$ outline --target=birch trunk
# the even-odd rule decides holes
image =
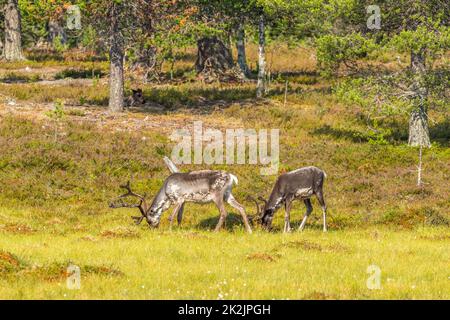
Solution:
[[[262,97],[265,91],[265,68],[266,64],[265,57],[265,20],[263,15],[261,15],[259,21],[259,39],[258,62],[258,69],[257,92],[257,97],[260,98]]]
[[[5,6],[5,41],[4,45],[3,58],[8,61],[24,60],[25,58],[22,51],[21,28],[21,18],[17,0],[8,0]]]
[[[414,104],[414,108],[411,113],[409,124],[409,137],[408,142],[410,146],[419,146],[430,147],[430,142],[427,112],[427,89],[423,82],[425,74],[425,56],[424,52],[417,53],[411,52],[411,69],[414,78],[413,91],[416,93],[413,101]]]
[[[123,111],[124,105],[124,70],[123,66],[124,58],[124,40],[120,30],[120,4],[112,3],[111,14],[110,45],[110,75],[109,84],[110,88],[109,97],[109,109],[113,112],[119,112]]]
[[[237,33],[236,50],[237,48],[237,61],[240,68],[240,69],[245,76],[248,77],[249,73],[249,71],[246,60],[245,38],[245,33],[244,26],[242,22],[240,22],[238,26]]]

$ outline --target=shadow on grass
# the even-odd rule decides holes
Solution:
[[[274,82],[282,83],[284,84],[286,80],[290,83],[308,85],[312,85],[316,84],[319,80],[319,75],[314,71],[293,71],[291,72],[285,72],[273,73],[271,76]],[[256,72],[255,74],[255,80],[256,78]]]
[[[326,125],[319,128],[313,130],[312,133],[314,135],[326,135],[331,136],[337,139],[344,139],[349,140],[356,143],[364,143],[368,142],[368,138],[363,135],[362,133],[355,130],[339,128],[334,128],[328,125]]]
[[[363,132],[355,130],[342,128],[334,128],[328,125],[326,125],[315,129],[310,133],[313,135],[326,135],[331,136],[337,139],[345,139],[357,143],[366,143],[376,138],[376,135],[372,134],[368,129],[367,132]],[[408,125],[405,121],[404,123],[395,121],[385,121],[381,130],[390,130],[385,132],[383,138],[392,143],[407,143],[408,139]],[[450,121],[447,119],[430,127],[430,138],[432,142],[437,142],[444,146],[449,146],[450,140]]]
[[[26,75],[11,73],[9,73],[0,79],[0,83],[14,84],[29,83],[33,83],[37,82],[41,80],[39,76],[40,75],[34,75],[30,76]]]
[[[139,112],[143,112],[152,113],[164,111],[174,111],[180,109],[192,109],[204,113],[209,113],[218,109],[225,109],[236,103],[254,103],[261,100],[256,99],[256,89],[252,86],[237,86],[233,87],[225,87],[219,88],[215,87],[195,88],[165,87],[156,87],[148,89],[144,89],[144,96],[146,104],[132,108]],[[273,88],[266,96],[266,98],[277,95],[282,94],[282,88]],[[156,110],[152,107],[157,107],[161,110]]]
[[[430,127],[430,137],[432,141],[435,141],[447,147],[450,146],[450,119],[446,118],[443,122],[438,123]]]
[[[68,78],[79,79],[90,79],[97,78],[105,76],[105,74],[102,70],[89,68],[90,69],[77,69],[69,68],[71,69],[66,69],[57,73],[55,76],[56,80]]]
[[[54,52],[47,50],[34,50],[26,53],[26,55],[27,59],[32,60],[38,62],[54,61],[63,62],[64,60],[64,56],[60,53]]]
[[[232,231],[235,227],[239,228],[244,226],[241,216],[237,214],[231,213],[229,213],[223,226],[223,229],[230,231]],[[204,230],[214,230],[218,222],[219,217],[219,213],[217,213],[217,216],[208,218],[203,220],[198,224],[197,224],[196,228]]]
[[[66,51],[66,53],[61,53],[50,49],[34,49],[26,51],[26,58],[33,61],[40,62],[55,61],[60,62],[64,62],[68,60],[67,58],[74,52],[76,55],[76,51]],[[77,61],[93,62],[106,61],[106,57],[99,55],[81,55],[84,57],[81,59],[77,59]]]

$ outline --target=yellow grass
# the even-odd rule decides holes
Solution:
[[[438,228],[423,228],[413,231],[394,231],[384,227],[330,232],[325,234],[318,230],[308,229],[304,232],[288,234],[257,232],[250,236],[240,231],[215,233],[187,228],[180,230],[148,230],[146,226],[131,227],[127,216],[120,219],[124,227],[105,227],[96,230],[58,234],[39,231],[25,235],[1,233],[0,246],[24,261],[27,265],[24,269],[2,274],[0,281],[0,298],[7,299],[247,299],[450,299],[450,282],[448,268],[450,260],[449,246],[450,236],[448,229]],[[78,291],[67,288],[65,270],[70,263],[81,267],[81,287]],[[369,289],[366,283],[372,274],[366,269],[372,265],[378,266],[381,271],[381,288]],[[94,267],[104,272],[90,273],[88,269]],[[1,209],[0,214],[12,214],[9,210]],[[122,230],[134,230],[130,235]],[[104,236],[105,230],[109,230],[109,236]]]

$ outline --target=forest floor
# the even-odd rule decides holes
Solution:
[[[269,64],[274,76],[267,98],[256,101],[253,81],[241,84],[204,84],[190,78],[193,59],[188,57],[177,64],[177,72],[184,81],[142,85],[131,77],[127,78],[126,89],[141,87],[148,102],[143,106],[130,108],[120,115],[107,112],[107,62],[31,61],[0,65],[0,298],[5,299],[273,299],[450,299],[450,187],[450,160],[448,110],[430,110],[433,146],[423,152],[423,187],[416,186],[418,150],[406,146],[408,117],[398,116],[390,123],[392,131],[387,143],[373,141],[360,107],[342,104],[332,92],[333,81],[319,76],[315,71],[313,55],[308,49],[283,49],[269,51]],[[325,196],[329,209],[329,232],[322,233],[320,208],[313,198],[314,209],[304,232],[281,233],[284,213],[282,208],[275,216],[275,231],[268,233],[256,227],[253,235],[247,235],[236,212],[231,207],[225,230],[212,233],[219,214],[213,205],[187,204],[181,226],[169,229],[166,212],[159,229],[151,230],[145,223],[135,227],[130,216],[139,213],[132,209],[110,209],[107,202],[121,193],[119,185],[132,177],[133,189],[150,197],[155,194],[168,174],[162,158],[171,154],[174,145],[169,136],[177,129],[192,130],[194,121],[202,121],[204,129],[215,128],[225,132],[226,128],[280,129],[280,173],[310,164],[326,170]],[[268,195],[277,176],[260,176],[259,165],[179,165],[182,171],[206,168],[224,169],[238,175],[239,183],[232,192],[251,215],[255,213],[254,205],[246,199],[247,195]],[[78,266],[81,271],[81,288],[71,289],[70,265]],[[305,210],[302,203],[296,201],[291,215],[294,228],[298,226]],[[256,51],[250,47],[248,60],[255,61]],[[284,98],[285,80],[289,80],[287,102]],[[55,112],[55,105],[61,105],[62,112]],[[379,270],[380,286],[375,285]]]

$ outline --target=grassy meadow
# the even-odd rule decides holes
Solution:
[[[342,103],[332,89],[339,79],[324,79],[316,72],[314,52],[304,48],[290,49],[273,44],[268,51],[268,65],[273,76],[266,99],[255,100],[254,83],[204,84],[193,77],[193,51],[185,52],[175,63],[176,79],[154,84],[141,84],[138,75],[127,74],[126,89],[142,87],[149,106],[134,107],[121,114],[108,114],[107,62],[75,56],[69,59],[47,56],[43,59],[31,52],[26,63],[0,63],[0,299],[389,299],[450,299],[450,162],[448,109],[430,109],[432,146],[423,153],[423,187],[416,187],[418,150],[407,146],[407,115],[394,116],[381,124],[390,128],[390,134],[380,141],[368,130],[361,107]],[[316,200],[304,232],[281,233],[284,209],[275,214],[275,232],[268,233],[256,227],[252,236],[244,232],[239,215],[231,207],[224,231],[217,233],[211,232],[218,220],[218,210],[212,205],[186,204],[182,225],[169,228],[167,219],[171,209],[164,214],[160,228],[152,231],[145,223],[136,227],[129,215],[138,215],[137,209],[110,209],[107,202],[122,193],[118,186],[130,179],[136,192],[154,195],[168,175],[162,156],[170,156],[174,143],[168,138],[173,130],[192,127],[195,120],[202,120],[204,128],[280,128],[280,173],[314,164],[327,173],[324,190],[329,210],[329,233],[322,233],[321,211]],[[214,165],[207,167],[230,171],[240,178],[232,192],[251,215],[255,213],[254,204],[246,199],[247,195],[268,195],[277,176],[260,176],[258,165]],[[81,268],[81,289],[72,291],[66,284],[70,263]],[[371,264],[381,269],[381,288],[373,290],[367,288]],[[303,203],[295,202],[291,215],[294,228],[298,226],[305,210]],[[372,61],[390,69],[395,58],[387,55]],[[206,168],[200,165],[181,165],[183,171]],[[255,61],[256,48],[249,47],[249,61]],[[285,80],[289,80],[287,100],[283,101]],[[53,111],[58,104],[62,111]]]

